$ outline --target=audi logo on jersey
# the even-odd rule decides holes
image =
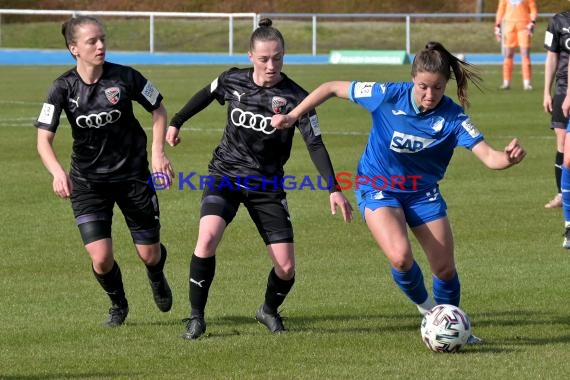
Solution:
[[[81,115],[76,118],[76,123],[78,127],[83,128],[99,128],[109,124],[115,123],[119,120],[121,116],[121,112],[118,110],[112,110],[109,112],[105,112],[95,113],[87,115]]]
[[[273,134],[276,130],[271,125],[271,118],[259,114],[255,114],[251,112],[243,110],[239,108],[234,108],[230,114],[232,123],[236,126],[251,129],[255,131],[261,132],[268,135]]]

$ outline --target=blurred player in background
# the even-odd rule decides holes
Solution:
[[[504,43],[503,82],[499,89],[507,90],[511,88],[511,83],[513,71],[515,48],[519,46],[521,57],[523,86],[524,90],[532,90],[531,75],[532,77],[530,52],[531,38],[533,34],[537,15],[537,8],[535,0],[499,0],[495,21],[494,33],[497,40]]]
[[[568,124],[567,126],[563,147],[563,157],[562,168],[561,185],[562,203],[564,222],[564,233],[563,248],[570,249],[570,132]],[[570,11],[566,11],[555,15],[552,19],[546,34],[545,41],[545,46],[550,38],[554,39],[557,36],[553,33],[559,28],[560,36],[558,43],[562,45],[560,56],[564,51],[566,60],[568,60],[568,54],[570,54],[570,48],[567,43],[570,43],[570,35],[569,23]],[[570,115],[570,95],[566,90],[566,95],[561,107],[563,116],[568,119]],[[568,65],[566,65],[565,71],[567,79],[568,71]],[[560,71],[565,70],[558,64]],[[553,25],[554,31],[549,27]]]
[[[172,293],[163,271],[167,256],[166,248],[160,243],[159,207],[156,192],[148,183],[150,175],[147,156],[147,137],[141,125],[134,115],[132,102],[136,101],[153,115],[152,166],[154,171],[174,174],[171,165],[164,152],[164,146],[167,116],[160,92],[137,71],[129,67],[105,62],[106,38],[103,26],[97,19],[89,16],[79,16],[64,23],[62,29],[66,45],[76,62],[76,67],[64,73],[54,81],[36,123],[38,152],[46,168],[53,175],[53,191],[61,198],[69,198],[84,245],[92,261],[93,274],[110,299],[111,305],[106,325],[113,328],[122,325],[130,310],[123,286],[121,271],[114,257],[111,230],[114,204],[118,205],[124,216],[140,259],[144,262],[156,305],[163,312],[169,311],[172,304]],[[71,126],[73,145],[70,173],[66,172],[56,156],[53,143],[63,110]]]
[[[332,97],[347,99],[362,106],[371,113],[372,127],[367,144],[358,164],[357,175],[367,178],[400,178],[399,185],[387,188],[382,180],[377,183],[371,181],[355,189],[360,211],[373,237],[390,262],[393,280],[423,315],[435,305],[426,288],[422,271],[413,256],[407,226],[411,229],[426,254],[433,276],[433,296],[435,303],[459,306],[461,291],[459,277],[455,266],[453,233],[447,215],[447,205],[439,190],[438,182],[442,179],[456,147],[462,146],[472,151],[478,159],[491,169],[505,169],[519,163],[526,153],[515,138],[501,152],[490,147],[463,109],[469,105],[467,86],[469,81],[478,84],[481,78],[469,64],[456,58],[437,42],[431,42],[415,56],[411,69],[412,82],[388,83],[348,81],[325,82],[312,92],[294,109],[287,115],[275,115],[271,123],[277,128],[288,128],[299,117]],[[456,80],[459,105],[444,94],[452,73]],[[480,339],[472,336],[469,343],[478,343]]]
[[[555,176],[556,184],[558,191],[554,198],[545,204],[544,208],[557,208],[562,207],[562,200],[561,183],[563,156],[568,118],[563,114],[562,107],[563,102],[566,96],[568,84],[568,70],[570,46],[570,11],[564,11],[553,16],[550,20],[545,34],[544,45],[547,51],[545,66],[545,73],[543,103],[544,110],[551,114],[551,129],[553,129],[556,137]],[[554,84],[554,97],[552,94]]]
[[[169,143],[175,145],[179,143],[179,128],[189,119],[215,101],[223,105],[227,102],[227,120],[221,142],[215,150],[209,165],[210,175],[216,178],[216,182],[204,188],[201,204],[198,239],[190,263],[189,284],[190,312],[183,338],[191,340],[201,337],[206,332],[205,309],[216,266],[216,250],[227,227],[235,217],[241,202],[246,208],[264,242],[273,265],[268,276],[264,303],[258,308],[255,318],[273,333],[280,333],[286,330],[278,310],[294,285],[295,277],[294,237],[287,204],[286,194],[279,179],[283,178],[285,165],[291,152],[294,129],[278,131],[271,127],[270,122],[274,114],[287,113],[306,96],[307,92],[282,72],[285,44],[282,34],[272,26],[271,19],[262,19],[250,39],[250,50],[248,54],[253,67],[241,69],[233,68],[224,72],[212,82],[196,93],[173,118],[166,137]],[[341,191],[335,187],[335,175],[329,156],[322,139],[315,110],[309,110],[296,124],[307,146],[310,156],[322,177],[329,179],[331,213],[335,213],[339,206],[345,221],[350,221],[352,217],[352,207]],[[278,178],[277,182],[264,185],[262,178],[273,179]],[[239,183],[239,178],[248,179],[247,184]]]

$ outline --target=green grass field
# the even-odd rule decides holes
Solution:
[[[534,66],[534,92],[521,91],[519,66],[515,72],[515,87],[509,92],[498,92],[501,66],[482,67],[487,88],[481,93],[473,89],[470,116],[492,145],[500,149],[517,135],[529,152],[523,164],[501,173],[488,170],[470,152],[458,148],[441,186],[455,234],[457,263],[463,288],[462,307],[471,317],[475,334],[486,340],[484,345],[468,347],[456,355],[433,354],[420,342],[420,317],[392,282],[388,262],[372,240],[358,213],[350,225],[330,215],[326,191],[289,191],[288,198],[296,235],[297,282],[282,311],[289,333],[275,337],[254,321],[254,312],[262,301],[270,263],[256,229],[243,208],[227,231],[218,252],[218,267],[207,310],[208,337],[191,343],[180,338],[188,311],[188,267],[197,232],[200,192],[174,189],[160,192],[163,240],[170,252],[166,270],[175,298],[172,311],[163,315],[155,308],[142,263],[138,260],[122,217],[117,210],[113,229],[117,260],[121,265],[131,309],[126,325],[115,330],[102,327],[109,303],[93,277],[68,202],[56,198],[51,191],[51,178],[36,155],[34,122],[51,81],[63,71],[63,67],[2,67],[0,73],[0,161],[4,163],[2,190],[0,290],[0,378],[5,379],[381,379],[431,379],[440,377],[467,379],[559,379],[570,373],[570,304],[568,300],[570,253],[562,249],[562,211],[543,209],[543,204],[556,192],[553,173],[555,141],[542,106],[542,67]],[[335,98],[318,109],[325,141],[337,171],[353,171],[367,138],[369,115],[357,106]],[[222,133],[225,109],[214,104],[182,127],[182,145],[166,150],[177,171],[206,173],[207,162]],[[190,96],[226,68],[218,66],[137,66],[161,89],[171,116]],[[309,91],[324,81],[336,79],[408,80],[409,66],[287,66],[284,71]],[[317,176],[301,138],[297,134],[287,174]],[[56,136],[56,148],[61,160],[68,164],[71,144],[70,131],[66,120]],[[430,276],[424,256],[414,241],[415,254],[429,283]],[[151,118],[138,106],[139,118],[148,128]]]

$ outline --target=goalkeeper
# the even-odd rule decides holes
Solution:
[[[524,90],[532,90],[531,77],[531,69],[530,48],[531,38],[533,34],[537,15],[537,8],[535,0],[500,0],[498,6],[496,14],[494,33],[498,42],[503,41],[504,46],[503,77],[503,83],[500,87],[501,90],[509,90],[511,86],[512,75],[513,71],[515,48],[519,46],[521,57],[523,86]]]

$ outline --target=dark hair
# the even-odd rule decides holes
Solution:
[[[411,74],[414,78],[418,72],[440,73],[448,80],[454,77],[457,84],[457,95],[460,103],[465,108],[470,105],[467,89],[469,80],[481,91],[482,78],[478,70],[472,65],[460,59],[453,55],[439,42],[428,42],[424,49],[417,53],[412,64]]]
[[[99,20],[91,16],[82,15],[73,17],[63,23],[61,28],[61,32],[65,40],[66,48],[69,49],[69,45],[76,43],[76,32],[78,27],[82,25],[92,23],[98,25],[103,29],[103,26]]]
[[[259,27],[255,29],[251,36],[250,41],[250,51],[253,51],[255,42],[258,41],[280,41],[284,51],[285,45],[284,39],[280,31],[272,26],[272,20],[268,18],[263,18],[258,22]]]

